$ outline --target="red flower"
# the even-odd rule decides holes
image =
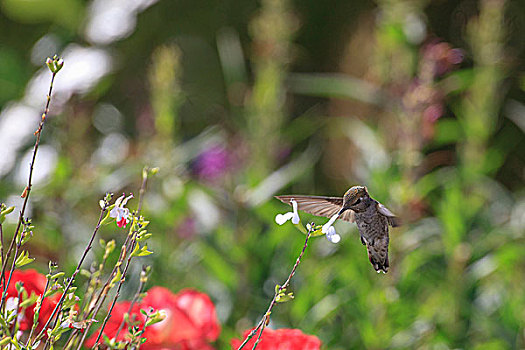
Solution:
[[[143,336],[148,339],[140,348],[146,350],[170,349],[187,350],[201,350],[213,349],[208,343],[217,339],[220,332],[220,329],[213,304],[207,295],[193,290],[184,290],[175,295],[167,289],[162,287],[154,287],[148,291],[147,295],[138,305],[134,305],[131,315],[135,320],[139,320],[142,328],[145,317],[140,312],[140,308],[147,311],[151,308],[158,310],[162,310],[166,316],[164,320],[147,328]],[[130,302],[126,301],[116,304],[112,312],[112,316],[105,327],[104,332],[109,338],[113,338],[116,334],[124,315],[128,311]],[[97,330],[85,344],[89,347],[93,346],[98,334]],[[128,324],[118,335],[117,340],[126,340]]]
[[[267,328],[265,328],[260,341],[257,347],[258,350],[319,350],[321,346],[321,341],[316,336],[304,334],[300,329],[282,329],[274,330]],[[232,349],[237,349],[242,343],[242,342],[249,334],[251,330],[246,330],[243,335],[243,340],[236,339],[231,340]],[[253,347],[258,335],[258,332],[245,346],[246,349],[250,349]]]
[[[10,283],[7,290],[6,304],[13,308],[24,300],[17,300],[19,297],[16,287],[16,282],[23,282],[23,286],[29,297],[33,294],[37,296],[42,295],[47,281],[45,275],[39,273],[33,269],[26,270],[15,270],[12,275]],[[60,296],[56,294],[43,300],[38,320],[39,324],[37,330],[40,330],[47,321],[58,301]],[[20,324],[20,330],[24,331],[29,329],[33,326],[34,310],[35,304],[27,306],[23,314],[18,316]],[[6,282],[9,277],[9,272],[5,272]],[[1,293],[3,293],[3,288],[0,288]]]

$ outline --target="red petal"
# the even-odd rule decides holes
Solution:
[[[117,222],[117,226],[121,228],[123,228],[127,225],[127,221],[125,217],[122,217],[120,221]]]

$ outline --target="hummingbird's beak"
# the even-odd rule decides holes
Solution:
[[[342,207],[344,208],[341,208],[341,209],[338,213],[337,215],[339,216],[348,209],[346,208]]]

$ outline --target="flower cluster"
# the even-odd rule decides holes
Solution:
[[[129,319],[139,323],[141,329],[146,318],[140,311],[153,309],[161,311],[165,316],[164,320],[147,327],[143,336],[148,340],[141,345],[141,349],[148,350],[173,349],[188,350],[201,350],[213,349],[209,344],[217,339],[220,332],[220,328],[213,303],[207,295],[193,290],[184,290],[176,294],[163,287],[153,287],[148,292],[146,297],[139,303],[133,305]],[[127,340],[129,324],[127,322],[121,332],[117,334],[125,314],[129,311],[130,301],[116,303],[111,316],[104,330],[104,334],[110,338],[117,336],[117,341]],[[86,343],[86,347],[93,347],[98,333],[97,330]]]
[[[278,350],[282,349],[291,350],[319,350],[321,347],[321,341],[316,336],[304,334],[301,330],[295,329],[283,329],[273,330],[266,327],[257,348],[259,350]],[[242,341],[238,339],[232,339],[231,343],[232,349],[237,349],[242,343]],[[258,336],[254,336],[245,346],[246,349],[252,349]],[[243,340],[247,337],[251,331],[248,330],[243,333]]]
[[[42,296],[47,282],[46,276],[33,269],[27,270],[15,270],[12,275],[10,283],[7,289],[6,306],[7,310],[13,310],[17,309],[17,317],[20,327],[20,331],[30,330],[33,325],[36,302],[38,298]],[[43,300],[38,318],[38,325],[37,330],[40,330],[48,319],[57,303],[60,296],[56,294]],[[16,282],[23,283],[23,287],[27,295],[20,295],[16,289]],[[35,300],[30,305],[26,305],[24,309],[20,308],[20,304],[27,299]],[[9,279],[9,272],[6,272],[4,278]],[[0,290],[3,295],[3,289]]]
[[[297,225],[300,221],[300,218],[298,214],[298,206],[297,202],[293,199],[290,200],[294,211],[281,214],[276,214],[275,220],[277,224],[282,225],[289,220],[291,220],[293,224]],[[326,235],[326,237],[330,242],[334,243],[338,243],[341,238],[336,232],[333,226],[334,222],[339,218],[339,214],[334,214],[330,219],[322,228],[321,232]]]
[[[403,105],[406,110],[422,117],[419,134],[423,137],[423,140],[429,140],[434,136],[435,130],[435,124],[438,119],[442,117],[446,110],[445,103],[446,91],[434,82],[446,74],[452,72],[463,60],[464,55],[461,49],[454,48],[448,43],[437,40],[432,40],[422,48],[421,57],[418,70],[418,74],[407,88],[402,99]]]

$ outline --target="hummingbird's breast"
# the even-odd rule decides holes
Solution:
[[[362,237],[366,239],[367,242],[372,242],[378,238],[381,238],[388,234],[388,223],[386,217],[382,215],[377,211],[375,203],[371,203],[371,204],[364,212],[355,212],[355,221],[359,232]]]

